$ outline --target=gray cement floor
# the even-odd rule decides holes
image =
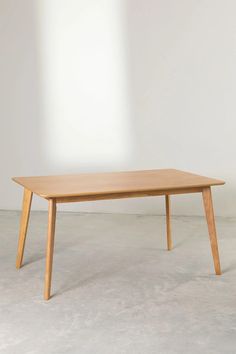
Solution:
[[[47,213],[39,212],[32,213],[29,229],[23,268],[18,271],[14,268],[19,220],[19,212],[0,211],[0,354],[59,354],[63,353],[96,354],[201,354],[236,354],[236,219],[217,218],[217,222],[221,260],[224,273],[221,277],[214,275],[207,230],[204,219],[200,217],[173,217],[173,236],[175,247],[171,252],[166,251],[165,228],[165,217],[152,216],[58,213],[52,290],[54,295],[48,303],[42,299],[45,261],[44,257],[47,220]]]

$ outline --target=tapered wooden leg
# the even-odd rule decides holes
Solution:
[[[170,250],[171,250],[173,246],[172,243],[171,228],[170,211],[170,196],[168,195],[165,196],[166,210],[166,222],[167,240],[167,249]]]
[[[31,206],[32,198],[33,193],[25,188],[24,191],[22,207],[22,211],[20,225],[20,229],[18,242],[18,246],[16,262],[16,268],[18,269],[21,267],[24,253],[25,242],[26,238],[27,231],[29,218]]]
[[[53,258],[54,244],[55,226],[56,212],[56,203],[54,199],[50,199],[49,201],[48,220],[48,233],[47,240],[46,261],[45,282],[44,294],[44,298],[45,300],[49,300],[50,296],[51,285],[52,271]]]
[[[206,187],[208,188],[204,188],[202,192],[205,211],[207,221],[210,240],[213,258],[215,270],[216,275],[221,275],[221,271],[219,255],[218,247],[216,230],[214,214],[212,198],[211,191],[211,187]]]

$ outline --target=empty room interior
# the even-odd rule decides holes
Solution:
[[[235,163],[236,143],[235,135],[236,125],[236,30],[235,21],[236,3],[232,0],[20,0],[0,0],[0,152],[1,156],[0,185],[0,354],[236,354],[236,167]]]

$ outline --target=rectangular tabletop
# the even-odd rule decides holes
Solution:
[[[40,196],[47,199],[54,198],[77,197],[83,197],[102,196],[105,198],[109,195],[115,194],[119,195],[131,193],[136,194],[147,193],[147,195],[169,191],[188,189],[201,188],[217,185],[223,185],[224,181],[173,169],[160,169],[158,170],[152,170],[104,173],[83,173],[76,175],[44,176],[40,177],[14,177],[13,180],[27,189]]]

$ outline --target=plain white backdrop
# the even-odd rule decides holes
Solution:
[[[0,0],[0,144],[1,162],[0,185],[0,209],[21,209],[22,189],[9,180],[13,176],[76,173],[82,172],[163,168],[172,167],[227,180],[226,186],[214,188],[215,211],[217,215],[236,216],[236,171],[235,160],[236,142],[235,138],[236,120],[236,25],[235,21],[236,3],[232,0],[179,0],[20,0]],[[162,214],[165,208],[162,197],[130,200],[107,201],[60,206],[59,209],[96,212],[120,212]],[[203,215],[203,210],[200,195],[173,197],[173,213],[185,215]],[[47,203],[36,197],[33,204],[33,209],[47,209]]]

